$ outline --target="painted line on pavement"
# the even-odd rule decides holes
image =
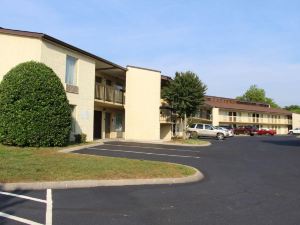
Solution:
[[[0,217],[3,217],[16,221],[26,224],[33,225],[44,225],[40,223],[39,223],[26,219],[11,215],[1,212],[0,213]]]
[[[46,221],[45,225],[52,225],[52,210],[53,206],[52,195],[52,191],[51,189],[47,189],[46,196],[46,200],[36,198],[23,195],[20,195],[7,192],[0,192],[1,195],[3,195],[15,197],[32,201],[44,203],[46,204]],[[26,219],[12,215],[4,213],[5,212],[0,212],[0,217],[5,217],[5,218],[20,222],[25,224],[34,225],[44,225],[40,223],[39,223]]]
[[[16,197],[24,199],[38,202],[45,203],[46,203],[46,200],[44,200],[36,198],[30,197],[28,196],[15,194],[7,192],[0,192],[0,194],[8,196]]]
[[[129,145],[119,145],[109,144],[105,143],[105,145],[121,147],[135,147],[147,149],[151,149],[164,150],[176,151],[183,152],[200,152],[196,150],[177,149],[172,148],[168,148],[152,147],[142,146],[134,145],[136,146],[132,145],[128,146]]]
[[[178,155],[162,154],[158,153],[146,152],[130,151],[126,150],[117,150],[107,149],[101,148],[103,149],[97,148],[85,148],[87,149],[103,151],[119,152],[128,153],[141,154],[148,155],[165,156],[173,157],[190,158],[194,158],[198,159],[201,157],[194,156]]]
[[[51,189],[47,189],[46,204],[47,204],[46,211],[46,221],[45,225],[52,225],[52,210],[53,204],[52,195],[52,191]]]

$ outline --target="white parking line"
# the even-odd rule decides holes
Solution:
[[[113,146],[122,147],[134,147],[148,149],[166,150],[174,151],[185,152],[200,152],[196,150],[177,149],[172,148],[168,148],[152,147],[143,146],[133,145],[123,145],[109,144],[105,143],[105,145]]]
[[[52,191],[51,189],[47,189],[46,200],[36,198],[23,195],[20,195],[7,192],[0,192],[1,195],[3,195],[15,197],[24,199],[37,202],[45,203],[46,205],[46,221],[45,225],[52,225],[52,209],[53,205],[52,196]],[[26,219],[12,215],[2,212],[0,212],[0,217],[3,217],[20,222],[25,224],[34,225],[44,225],[40,223],[39,223]]]
[[[173,157],[190,158],[194,158],[198,159],[201,157],[194,156],[178,155],[162,154],[158,153],[146,152],[130,151],[126,150],[116,150],[100,148],[87,148],[87,149],[103,151],[120,152],[127,153],[142,154],[149,155],[166,156]]]
[[[52,197],[52,191],[51,189],[47,189],[47,200],[45,201],[47,201],[46,205],[47,203],[46,214],[46,224],[44,225],[52,225],[52,208],[53,204]]]
[[[46,200],[44,200],[36,198],[30,197],[28,196],[15,194],[6,192],[0,192],[0,194],[9,196],[16,197],[29,200],[43,203],[47,203]]]
[[[0,217],[3,217],[16,221],[26,224],[31,225],[44,225],[40,223],[39,223],[26,219],[11,215],[1,212],[0,213]]]

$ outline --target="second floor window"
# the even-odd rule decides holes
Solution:
[[[73,85],[77,85],[77,59],[73,57],[69,56],[67,56],[66,61],[66,75],[65,80],[66,84]]]

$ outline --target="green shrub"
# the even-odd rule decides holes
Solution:
[[[74,136],[75,140],[75,143],[86,143],[86,139],[87,135],[83,133],[79,134],[75,134]]]
[[[30,61],[18,65],[12,69],[4,76],[3,80],[0,84],[0,142],[7,145],[28,146],[65,146],[68,142],[71,129],[71,109],[68,102],[64,88],[60,80],[53,70],[44,64]]]

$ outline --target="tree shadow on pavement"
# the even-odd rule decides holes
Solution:
[[[297,139],[293,140],[263,140],[264,143],[266,143],[278,145],[285,146],[300,147],[300,139]],[[299,149],[300,151],[300,148]]]
[[[0,212],[2,212],[10,215],[14,215],[15,213],[13,209],[14,206],[21,204],[27,200],[23,199],[22,199],[11,196],[1,195],[0,193]],[[5,225],[12,221],[4,217],[1,217],[0,215],[0,225]],[[17,191],[10,192],[8,193],[12,193],[20,195],[27,195],[25,194],[29,192],[28,191],[20,190],[15,190]],[[1,184],[0,186],[0,191],[3,192],[7,192],[3,190],[3,186]]]

